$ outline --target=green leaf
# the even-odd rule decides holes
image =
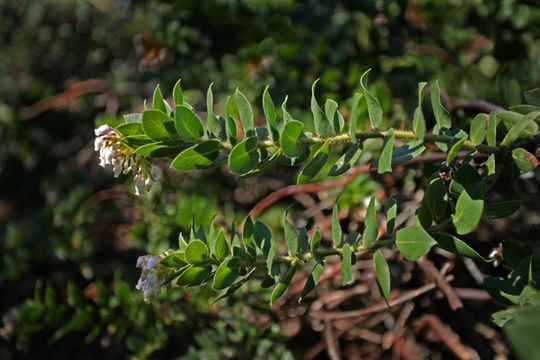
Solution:
[[[413,128],[416,135],[418,139],[423,140],[425,135],[426,129],[426,124],[422,109],[423,93],[424,89],[428,82],[420,82],[418,85],[418,105],[414,112],[413,123]]]
[[[508,340],[517,357],[523,360],[536,360],[540,351],[540,343],[538,340],[538,334],[540,330],[540,297],[536,296],[530,303],[520,308],[516,308],[514,312],[514,319],[507,324],[504,328],[505,336]]]
[[[439,82],[438,80],[432,85],[431,92],[431,99],[432,107],[436,120],[439,130],[446,129],[451,129],[451,119],[450,115],[446,109],[445,109],[441,103],[440,96]]]
[[[522,171],[522,172],[526,172],[531,170],[537,167],[539,163],[538,159],[532,154],[522,148],[517,148],[512,151],[512,156],[516,164]]]
[[[319,281],[321,275],[324,268],[324,264],[321,262],[317,262],[310,274],[302,291],[299,298],[299,303],[315,288]]]
[[[411,261],[416,261],[428,251],[436,242],[422,227],[415,225],[399,230],[396,235],[396,244],[399,251],[403,254],[405,258]]]
[[[219,140],[208,140],[200,143],[183,151],[172,161],[171,166],[172,167],[179,170],[195,170],[205,168],[211,166],[218,157],[219,155],[218,149],[221,147]]]
[[[281,148],[283,149],[283,153],[290,158],[294,158],[299,156],[301,151],[302,146],[299,142],[300,137],[303,131],[303,124],[300,122],[295,120],[291,120],[286,122],[282,129],[280,138],[281,144]]]
[[[213,288],[217,290],[221,290],[226,288],[232,285],[236,280],[239,274],[239,258],[232,258],[226,260],[220,264],[214,276],[213,284]]]
[[[540,116],[540,112],[536,112],[525,115],[514,125],[512,127],[509,131],[504,138],[501,143],[502,146],[507,146],[515,142],[528,125],[534,122],[535,119]]]
[[[508,308],[508,309],[497,312],[492,314],[490,320],[497,325],[497,326],[502,327],[507,323],[514,318],[514,314],[513,314],[516,309],[517,308]]]
[[[135,122],[129,122],[127,123],[121,124],[116,127],[116,131],[117,129],[123,136],[138,135],[142,135],[143,131],[141,123]]]
[[[474,199],[469,195],[468,191],[463,191],[456,202],[455,215],[452,215],[452,219],[457,232],[460,235],[466,234],[474,230],[481,218],[483,211],[484,200],[480,199]]]
[[[523,94],[525,98],[525,100],[527,104],[535,106],[540,107],[540,88],[536,88],[525,91]]]
[[[517,304],[519,300],[520,290],[513,286],[511,282],[507,280],[495,277],[485,277],[484,280],[484,287],[491,297],[495,300],[503,304],[510,305]]]
[[[487,262],[491,261],[486,259],[479,254],[472,248],[463,241],[458,238],[447,234],[437,233],[432,235],[436,242],[437,242],[437,246],[450,252],[464,256],[472,259]]]
[[[457,195],[461,194],[463,190],[473,184],[482,182],[482,179],[477,170],[473,167],[467,163],[463,163],[457,171],[454,176],[450,184],[449,189],[451,193]]]
[[[320,244],[321,238],[319,230],[319,227],[317,226],[310,241],[310,250],[314,257],[315,259],[316,255],[315,254],[317,249],[318,249]]]
[[[174,86],[173,91],[173,98],[175,106],[178,105],[183,105],[183,94],[181,86],[181,79],[179,79]]]
[[[215,248],[215,252],[216,256],[220,259],[223,259],[230,255],[230,250],[223,229],[221,229],[216,238]]]
[[[255,168],[259,161],[260,157],[258,150],[258,136],[252,136],[245,139],[236,145],[232,150],[229,156],[228,162],[228,166],[230,170],[234,173],[239,174],[244,174],[250,171]]]
[[[471,123],[470,130],[470,138],[472,142],[476,145],[481,144],[484,140],[486,136],[487,130],[487,122],[486,115],[482,114],[477,114],[474,118]]]
[[[363,234],[362,239],[363,237],[363,245],[368,248],[371,248],[375,243],[377,239],[378,233],[378,222],[377,222],[375,205],[376,199],[376,195],[371,197],[370,202],[368,206],[365,218],[365,222]]]
[[[166,267],[171,268],[179,268],[183,267],[188,264],[186,261],[184,253],[178,252],[180,253],[173,253],[165,257],[165,258],[161,259],[160,264]]]
[[[145,134],[153,140],[159,141],[160,140],[170,139],[171,137],[168,129],[172,126],[173,122],[166,114],[160,111],[156,110],[144,110],[142,114],[142,127]]]
[[[443,180],[439,177],[435,177],[437,178],[432,179],[426,190],[424,201],[426,202],[431,214],[433,219],[437,221],[445,212],[447,204],[446,195],[446,189],[444,185]]]
[[[268,129],[271,135],[273,140],[276,141],[279,139],[279,133],[277,128],[276,115],[275,107],[271,97],[268,91],[269,86],[266,86],[265,90],[264,90],[262,99],[263,105],[263,111],[265,115],[267,122]]]
[[[272,274],[273,268],[274,270],[273,261],[274,259],[276,254],[276,250],[275,245],[272,244],[267,255],[266,259],[267,271],[268,271],[267,274],[271,276]]]
[[[164,102],[161,92],[159,88],[159,85],[157,85],[154,92],[153,97],[153,108],[162,112],[166,114],[167,114],[167,109]]]
[[[224,138],[226,135],[225,123],[225,119],[221,117],[218,118],[213,111],[213,96],[212,87],[213,83],[208,87],[207,94],[207,126],[210,133],[219,138]]]
[[[507,201],[489,204],[485,204],[485,211],[486,215],[496,218],[502,218],[507,217],[511,215],[517,211],[520,207],[523,201],[520,200],[511,200]]]
[[[123,117],[126,123],[141,123],[142,121],[142,114],[140,113],[133,113],[129,114],[124,114]]]
[[[303,227],[300,231],[300,232],[298,236],[298,254],[301,255],[305,254],[308,250],[309,248],[309,237],[307,231],[305,227]]]
[[[253,112],[250,104],[242,92],[237,88],[234,95],[235,102],[240,116],[241,120],[246,136],[250,136],[254,135],[254,127]]]
[[[220,294],[213,300],[212,304],[214,304],[218,301],[222,299],[231,295],[243,286],[253,275],[257,269],[258,268],[253,268],[246,276],[238,281],[232,285],[224,292]]]
[[[286,242],[288,249],[290,255],[294,256],[297,254],[298,248],[298,236],[295,229],[291,223],[287,220],[286,216],[287,214],[285,215],[284,226],[284,233]]]
[[[377,250],[373,255],[374,262],[377,276],[377,280],[380,286],[381,291],[388,306],[389,306],[389,298],[391,286],[391,282],[390,273],[389,267],[380,250]]]
[[[255,248],[254,231],[254,225],[250,215],[245,219],[244,225],[242,231],[242,239],[248,250],[250,249],[254,250]]]
[[[225,118],[226,126],[226,131],[227,137],[234,145],[236,142],[237,128],[236,123],[232,116],[231,117],[232,107],[232,100],[231,96],[228,96],[226,100],[226,114]]]
[[[385,203],[384,207],[384,211],[386,219],[387,229],[387,234],[392,234],[395,224],[395,220],[397,213],[397,205],[393,195],[389,197]]]
[[[196,239],[189,242],[187,247],[185,251],[185,257],[186,261],[192,264],[195,264],[201,261],[208,256],[208,249],[204,243],[200,240]]]
[[[346,244],[343,245],[342,252],[341,269],[342,281],[342,285],[346,285],[348,283],[352,281],[352,274],[351,263],[352,251],[350,245],[346,243]]]
[[[392,172],[392,154],[394,145],[394,141],[395,137],[393,129],[390,129],[384,137],[384,140],[382,150],[380,156],[378,160],[378,165],[377,172],[380,174],[387,172]]]
[[[146,157],[152,157],[156,158],[176,156],[185,146],[185,142],[180,139],[173,139],[169,140],[165,140],[148,144],[146,144],[135,149],[134,153],[139,154]]]
[[[496,146],[496,130],[499,118],[498,119],[497,114],[494,109],[490,114],[488,121],[488,123],[486,137],[487,144],[490,146]]]
[[[361,76],[360,83],[366,102],[369,116],[371,124],[373,129],[377,129],[381,125],[382,121],[383,113],[382,108],[379,101],[375,95],[369,90],[367,81],[369,72],[372,70],[369,69]]]
[[[174,116],[176,128],[180,136],[189,142],[198,142],[204,134],[204,129],[202,124],[200,120],[197,116],[192,110],[187,107],[183,105],[177,105],[175,108],[175,112]]]
[[[128,146],[133,147],[138,147],[155,141],[146,135],[142,134],[144,135],[135,135],[125,136],[124,140]]]
[[[326,135],[328,128],[328,122],[324,113],[318,104],[315,95],[315,89],[317,82],[318,84],[319,79],[316,79],[312,86],[311,109],[314,119],[315,127],[317,134],[322,135]]]
[[[424,151],[425,147],[422,140],[417,140],[403,145],[396,149],[392,151],[391,158],[391,165],[395,166],[403,164],[413,159]],[[379,163],[379,158],[372,163],[371,168],[377,168]]]
[[[486,164],[488,171],[488,176],[495,174],[496,170],[495,156],[494,154],[490,154],[486,162]]]
[[[281,297],[289,285],[295,273],[296,269],[296,262],[289,267],[289,268],[285,274],[276,286],[273,291],[271,297],[271,304]]]
[[[359,93],[355,93],[353,98],[353,102],[350,116],[349,121],[349,133],[351,137],[352,140],[356,140],[356,135],[357,125],[359,121],[359,102],[363,94]]]
[[[338,207],[337,202],[336,202],[333,208],[332,217],[332,223],[331,225],[332,235],[334,247],[339,248],[341,247],[343,240],[343,235],[340,223],[338,217]]]
[[[448,152],[446,161],[449,165],[451,162],[451,161],[455,159],[461,149],[463,145],[466,140],[466,138],[462,138],[452,145],[451,149]]]
[[[287,111],[286,106],[288,98],[288,95],[286,95],[281,107],[282,108],[283,118],[283,119],[285,123],[294,119],[292,117]]]
[[[417,209],[417,219],[416,223],[426,230],[427,230],[432,227],[431,226],[433,222],[432,216],[428,206],[427,205],[426,201],[424,201],[421,206]]]
[[[338,110],[338,106],[337,102],[331,99],[328,99],[325,104],[325,109],[324,107],[326,117],[332,126],[336,134],[339,134],[344,127],[344,120],[342,115]]]
[[[329,141],[326,141],[323,146],[318,149],[313,158],[299,173],[297,181],[297,185],[306,183],[311,182],[316,175],[317,175],[327,162],[329,155],[328,156]]]
[[[272,167],[275,163],[277,163],[282,155],[282,149],[279,148],[273,153],[271,157],[260,166],[259,167],[248,172],[240,176],[240,179],[242,179],[260,174]]]
[[[525,116],[530,115],[529,113],[523,114],[511,111],[504,111],[506,112],[497,113],[498,125],[500,130],[502,128],[505,133],[509,132],[511,128],[521,121]],[[538,124],[534,121],[527,123],[517,137],[525,139],[534,136],[538,130]],[[540,114],[539,109],[535,109],[531,114],[535,113]]]
[[[328,176],[338,176],[348,171],[351,167],[355,165],[362,152],[362,142],[357,142],[352,144],[350,148],[332,165],[328,173]]]
[[[212,271],[210,267],[200,266],[191,265],[191,266],[181,273],[181,274],[176,281],[176,284],[180,286],[192,286],[197,285],[209,277]]]

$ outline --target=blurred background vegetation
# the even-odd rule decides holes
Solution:
[[[44,358],[117,359],[205,358],[282,359],[300,357],[310,346],[314,330],[304,327],[289,336],[267,303],[267,291],[256,287],[212,307],[213,292],[209,289],[171,289],[148,305],[134,288],[139,274],[134,265],[138,256],[175,247],[179,232],[186,232],[194,215],[198,224],[208,225],[216,215],[216,223],[230,226],[233,217],[240,220],[263,195],[276,188],[275,183],[253,180],[238,182],[234,177],[219,170],[190,174],[166,170],[163,184],[141,198],[134,198],[130,177],[113,178],[110,171],[100,168],[93,147],[93,129],[105,121],[115,121],[122,114],[140,110],[158,82],[166,97],[177,79],[181,77],[186,99],[200,111],[205,111],[205,90],[212,81],[218,109],[224,109],[225,98],[238,86],[257,105],[267,83],[277,105],[288,95],[288,110],[299,118],[309,115],[310,86],[319,77],[318,96],[339,100],[346,114],[363,71],[372,67],[370,80],[389,118],[406,127],[416,105],[417,82],[441,79],[449,108],[458,99],[480,99],[505,107],[522,103],[522,91],[540,85],[540,9],[534,0],[472,1],[449,0],[373,1],[211,0],[160,1],[114,0],[0,0],[0,312],[2,316],[0,355],[2,359]],[[357,205],[380,186],[367,175],[348,185],[340,199],[345,207]],[[278,230],[284,205],[279,205],[263,214],[265,222]],[[457,109],[452,114],[462,126],[471,119],[467,110]],[[291,183],[293,176],[271,173],[281,186]],[[538,203],[538,191],[524,198],[530,204]],[[483,247],[490,249],[500,239],[496,237]],[[531,233],[515,233],[511,236],[535,236]],[[528,194],[521,187],[514,191]]]

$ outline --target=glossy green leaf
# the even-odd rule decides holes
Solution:
[[[392,234],[395,225],[395,221],[397,213],[397,205],[394,196],[390,196],[385,203],[384,207],[384,211],[386,219],[387,229],[387,234]]]
[[[273,260],[274,260],[276,254],[276,250],[275,245],[272,244],[270,248],[266,258],[266,263],[269,276],[270,275],[272,275],[272,269],[274,268],[273,264]]]
[[[183,94],[181,86],[181,79],[179,79],[174,86],[173,91],[173,98],[175,106],[178,105],[183,105]]]
[[[316,85],[320,79],[316,79],[312,86],[311,105],[311,111],[313,115],[314,119],[315,128],[318,135],[326,135],[328,128],[328,122],[324,113],[318,104],[315,95],[315,91]]]
[[[217,235],[216,237],[215,246],[215,252],[216,256],[220,259],[223,259],[230,255],[230,251],[229,246],[226,239],[223,228],[221,229]]]
[[[529,124],[533,124],[535,119],[540,116],[540,112],[534,112],[536,113],[531,113],[524,116],[514,125],[512,127],[509,131],[504,138],[501,143],[502,146],[507,146],[515,142],[519,138],[521,134]]]
[[[242,230],[242,239],[247,249],[255,249],[255,243],[254,234],[255,230],[253,222],[251,218],[251,216],[248,216],[245,221]]]
[[[200,120],[197,116],[192,110],[187,107],[183,105],[177,105],[175,108],[175,112],[174,116],[176,128],[180,136],[189,142],[198,142],[204,134],[204,129],[202,124]]]
[[[253,112],[250,104],[242,92],[237,88],[234,95],[234,98],[246,136],[250,136],[254,135],[254,127]]]
[[[301,255],[305,254],[308,251],[310,246],[309,241],[310,243],[309,237],[307,231],[305,227],[303,227],[298,235],[298,254]]]
[[[211,166],[218,157],[219,155],[220,142],[217,140],[208,140],[200,143],[183,151],[172,161],[171,166],[172,167],[179,170],[195,170],[205,168]]]
[[[486,262],[490,261],[483,257],[477,252],[463,241],[458,238],[447,234],[437,233],[432,235],[436,242],[437,242],[437,246],[450,252],[471,258],[472,259]]]
[[[201,261],[208,256],[208,249],[205,244],[200,240],[196,239],[189,242],[187,247],[185,251],[185,257],[186,261],[192,264],[195,264]]]
[[[184,253],[173,253],[169,255],[162,259],[161,258],[160,264],[163,266],[170,268],[180,268],[188,264],[186,261]]]
[[[165,140],[143,145],[135,149],[134,153],[139,154],[146,157],[152,157],[156,158],[176,156],[185,146],[185,142],[180,139],[171,139],[169,140]]]
[[[281,297],[289,285],[296,271],[296,264],[292,264],[276,286],[273,291],[271,295],[271,304]]]
[[[357,125],[359,122],[359,102],[363,95],[360,93],[355,93],[353,97],[353,100],[351,112],[349,120],[349,133],[351,137],[352,140],[356,140],[356,135]]]
[[[376,195],[371,197],[366,214],[364,228],[362,239],[363,239],[363,245],[368,248],[371,248],[375,243],[377,239],[378,235],[378,224],[376,216],[376,211],[375,207],[376,201]]]
[[[213,110],[213,96],[212,87],[213,83],[208,87],[207,94],[207,126],[210,133],[219,138],[224,138],[226,135],[225,123],[225,119],[221,117],[216,116]]]
[[[331,99],[328,99],[325,104],[324,108],[326,117],[333,128],[336,134],[340,134],[344,126],[344,121],[343,117],[339,111],[337,102]]]
[[[505,338],[507,338],[518,359],[527,360],[536,360],[540,351],[540,343],[538,340],[539,327],[540,321],[540,296],[534,296],[530,302],[522,307],[516,308],[513,314],[514,318],[504,328]]]
[[[461,193],[457,201],[455,209],[455,215],[452,215],[452,220],[456,229],[457,233],[461,235],[466,234],[474,230],[481,218],[483,212],[484,202],[482,199],[473,199],[466,190]]]
[[[279,147],[272,155],[272,156],[258,167],[240,176],[240,179],[242,179],[260,174],[272,167],[275,163],[277,163],[282,155],[282,151]]]
[[[176,284],[180,286],[190,286],[199,285],[203,281],[209,277],[212,271],[210,267],[204,266],[197,266],[193,265],[183,271],[176,281]]]
[[[128,146],[136,148],[137,147],[154,142],[155,141],[146,135],[144,134],[142,135],[135,135],[125,136],[124,140]]]
[[[220,294],[213,300],[212,304],[214,304],[218,301],[229,296],[230,296],[244,285],[254,274],[257,269],[258,268],[254,268],[245,276],[241,279],[236,282],[232,285],[225,291]]]
[[[351,248],[349,244],[345,243],[343,246],[342,250],[341,261],[341,268],[342,284],[345,285],[350,282],[352,281],[352,275],[351,262],[352,252]]]
[[[236,280],[239,274],[239,258],[232,258],[226,260],[220,264],[214,276],[213,284],[213,288],[217,290],[221,290],[226,288],[232,285]]]
[[[243,174],[249,172],[255,168],[259,161],[260,155],[258,151],[258,136],[253,136],[243,140],[234,147],[229,155],[228,164],[229,169],[234,173],[239,174]]]
[[[436,242],[422,227],[415,225],[399,230],[396,235],[396,244],[399,251],[403,254],[405,258],[411,261],[416,261],[428,251]]]
[[[281,107],[283,116],[283,119],[285,123],[289,121],[293,120],[293,118],[288,112],[286,108],[288,97],[288,95],[286,95]]]
[[[495,300],[501,303],[506,305],[510,305],[517,304],[519,300],[519,296],[521,291],[512,284],[510,280],[507,280],[495,277],[485,277],[484,280],[484,287],[491,297]]]
[[[389,267],[380,250],[377,250],[373,255],[374,262],[377,276],[377,280],[381,289],[384,299],[389,307],[389,300],[391,285],[391,280]]]
[[[234,144],[236,143],[237,127],[236,123],[234,119],[231,114],[233,105],[232,97],[228,96],[226,100],[226,113],[225,117],[226,129],[227,138]]]
[[[265,115],[267,122],[268,129],[271,135],[273,140],[276,141],[279,139],[279,133],[277,128],[276,113],[274,104],[270,95],[268,91],[269,86],[266,86],[265,90],[264,90],[262,99],[263,107],[263,111]]]
[[[132,113],[130,114],[124,114],[123,117],[126,123],[141,123],[142,121],[142,113]]]
[[[155,89],[153,96],[153,108],[162,112],[166,114],[167,114],[167,109],[164,102],[161,92],[158,85]]]
[[[321,262],[317,262],[311,272],[301,293],[298,301],[300,302],[316,287],[319,281],[321,275],[324,268],[324,264]]]
[[[424,200],[427,204],[429,210],[432,215],[432,217],[436,222],[444,214],[447,206],[446,193],[446,189],[442,179],[437,177],[432,179],[426,190]]]
[[[331,167],[328,173],[328,176],[338,176],[346,172],[354,166],[362,153],[362,142],[357,142],[352,144],[349,148]]]
[[[453,159],[454,160],[457,156],[463,145],[466,140],[466,138],[462,138],[452,145],[452,146],[448,152],[446,161],[449,165]]]
[[[498,125],[499,129],[503,129],[503,132],[507,133],[527,115],[535,114],[540,114],[540,109],[536,109],[530,113],[522,114],[512,111],[508,111],[497,113]],[[538,130],[538,124],[534,121],[529,121],[523,128],[519,133],[518,138],[525,139],[535,135]],[[539,117],[536,115],[535,120]]]
[[[173,121],[164,113],[160,111],[156,110],[144,110],[142,114],[142,127],[145,134],[153,140],[159,141],[171,138],[169,131],[172,125],[173,126]]]
[[[123,136],[138,135],[142,135],[144,134],[141,123],[135,122],[129,122],[127,123],[121,124],[116,127],[116,131],[117,129]]]
[[[418,105],[414,112],[413,121],[413,128],[416,135],[418,139],[423,140],[426,132],[426,124],[422,109],[423,93],[424,89],[428,82],[420,82],[418,85]]]
[[[427,230],[431,227],[433,222],[432,215],[427,204],[425,200],[417,210],[417,219],[416,223],[420,226],[426,230]]]
[[[395,137],[393,129],[390,129],[384,137],[384,140],[382,150],[378,162],[377,172],[380,174],[387,172],[392,172],[392,154],[394,145],[394,141]]]
[[[443,106],[441,102],[440,95],[439,81],[438,80],[434,82],[431,88],[431,99],[432,107],[439,130],[446,129],[451,129],[451,118],[448,112]]]
[[[486,115],[482,114],[477,114],[474,118],[471,123],[470,128],[470,133],[469,135],[472,142],[476,145],[481,144],[484,140],[486,136],[487,130],[487,122]]]
[[[486,162],[486,164],[488,171],[488,176],[495,174],[496,170],[495,156],[494,154],[490,154]]]
[[[369,116],[371,124],[373,129],[377,129],[381,125],[382,121],[383,113],[381,105],[379,101],[375,95],[369,90],[368,85],[368,75],[371,70],[370,68],[361,76],[360,83],[366,102]]]
[[[298,250],[298,236],[295,229],[292,224],[288,221],[286,217],[285,216],[284,225],[284,233],[286,242],[288,249],[290,255],[296,255]]]
[[[494,109],[490,114],[488,121],[486,136],[486,140],[488,145],[491,146],[496,146],[496,130],[498,122],[498,118],[496,113]]]
[[[457,195],[461,194],[464,189],[475,183],[481,183],[482,179],[477,170],[474,167],[464,162],[454,175],[449,187],[451,193]]]
[[[298,185],[306,183],[311,182],[316,175],[317,175],[327,162],[328,158],[329,141],[326,141],[323,146],[318,149],[313,158],[300,172],[298,176],[297,183]]]
[[[517,211],[520,207],[523,201],[520,200],[509,200],[511,201],[506,201],[489,204],[485,204],[485,211],[486,215],[496,218],[502,218],[507,217],[511,215]]]
[[[313,234],[310,241],[310,249],[311,253],[315,256],[316,251],[319,247],[321,240],[321,236],[319,231],[319,227],[317,226],[314,233]]]
[[[339,248],[341,247],[343,240],[343,235],[340,223],[338,217],[338,207],[337,202],[336,202],[333,208],[332,217],[332,225],[331,223],[332,236],[334,247]]]
[[[426,149],[422,140],[417,140],[403,145],[396,149],[392,151],[391,158],[391,165],[395,166],[403,164],[413,159],[420,154]],[[371,168],[377,168],[379,163],[379,158],[372,163]]]
[[[517,148],[512,151],[512,156],[517,166],[524,172],[530,171],[538,166],[539,162],[537,158],[534,155],[522,148]]]
[[[300,154],[302,146],[299,142],[300,137],[303,131],[303,124],[300,122],[295,120],[291,120],[286,122],[282,129],[280,137],[281,145],[284,154],[289,157],[292,158],[298,157]]]

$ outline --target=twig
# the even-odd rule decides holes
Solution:
[[[452,104],[449,108],[449,112],[452,113],[459,109],[466,109],[477,110],[482,111],[486,113],[489,113],[494,110],[498,113],[506,111],[506,109],[491,103],[485,101],[479,100],[458,100]]]
[[[436,268],[433,263],[424,256],[417,261],[418,264],[421,268],[431,279],[435,281],[437,285],[445,295],[447,299],[452,310],[455,311],[458,309],[463,307],[463,304],[456,293],[450,285]]]
[[[328,355],[331,360],[340,360],[336,347],[336,342],[333,336],[332,327],[332,325],[330,321],[326,320],[324,322],[324,336],[327,352]]]

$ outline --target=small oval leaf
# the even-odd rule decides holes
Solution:
[[[436,242],[424,229],[416,225],[415,225],[399,230],[396,235],[396,244],[399,251],[403,254],[405,258],[411,261],[416,261],[428,251]]]
[[[258,163],[260,158],[260,155],[258,151],[258,136],[253,136],[243,140],[234,147],[229,155],[228,164],[229,169],[234,173],[239,174],[244,174],[254,169]]]

